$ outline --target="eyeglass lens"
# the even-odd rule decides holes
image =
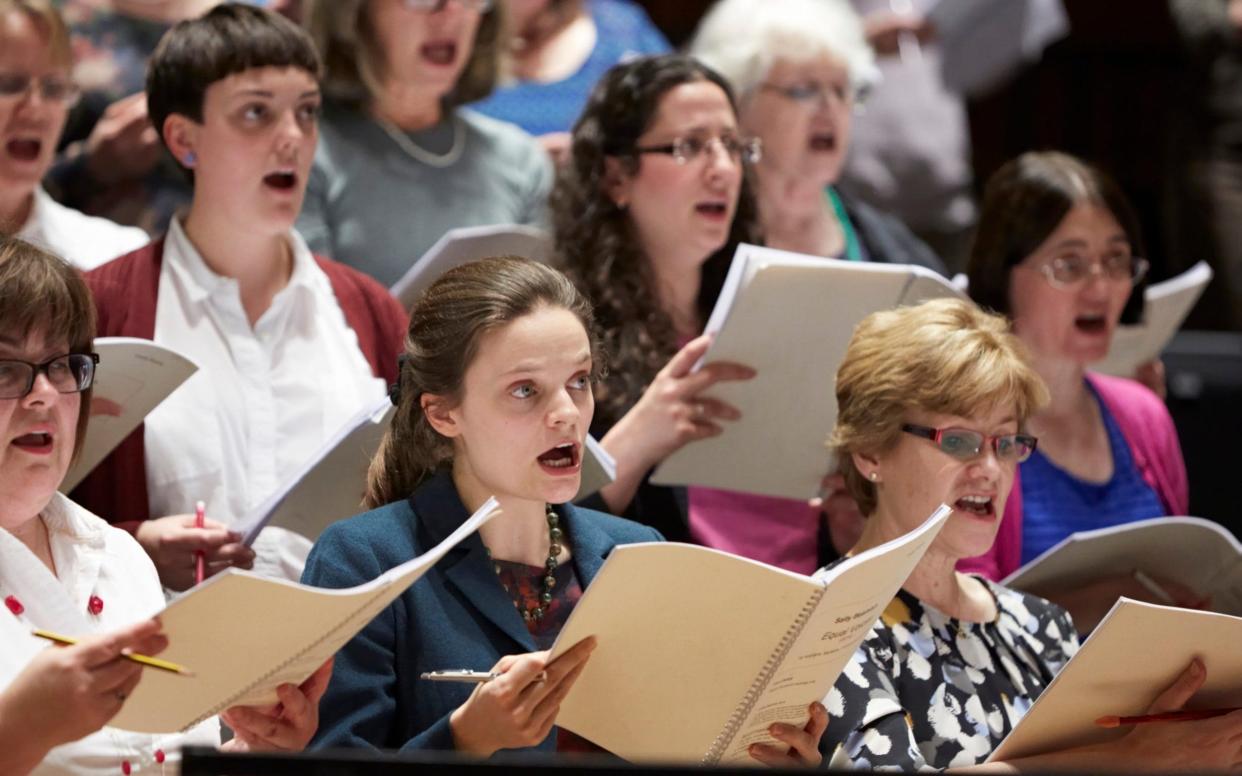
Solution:
[[[984,435],[975,431],[964,429],[945,429],[940,434],[939,446],[941,450],[957,458],[968,459],[978,455],[981,451],[985,442]],[[1025,435],[1007,435],[991,438],[997,458],[1006,461],[1025,461],[1033,451],[1033,447]]]
[[[48,101],[63,102],[73,99],[77,93],[76,87],[69,79],[59,76],[47,76],[37,79],[30,75],[19,73],[2,73],[0,77],[0,97],[18,97],[25,96],[33,88],[37,86],[43,99]]]
[[[28,362],[4,360],[0,362],[0,399],[14,399],[24,397],[32,390],[36,376],[40,372],[46,375],[49,382],[56,391],[66,394],[78,392],[90,387],[93,381],[94,369],[94,358],[89,354],[69,354],[51,360],[42,364],[32,364]]]

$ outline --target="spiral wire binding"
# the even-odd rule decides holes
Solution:
[[[723,730],[714,740],[711,746],[700,762],[703,765],[716,765],[736,736],[742,724],[750,714],[754,706],[766,689],[776,671],[781,665],[825,593],[827,587],[821,586],[806,603],[767,660],[754,681],[728,720]]]

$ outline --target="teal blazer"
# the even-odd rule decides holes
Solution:
[[[526,625],[496,576],[477,532],[465,539],[360,632],[337,654],[331,682],[320,704],[319,728],[311,748],[454,749],[448,715],[465,701],[473,688],[467,684],[420,681],[421,672],[442,669],[488,670],[504,655],[538,651]],[[301,581],[324,588],[344,588],[363,583],[435,546],[469,516],[448,473],[440,473],[423,484],[410,498],[336,523],[323,533],[310,554]],[[566,503],[555,507],[567,536],[577,577],[585,589],[613,548],[619,544],[663,540],[656,529]],[[556,728],[535,750],[555,751]]]

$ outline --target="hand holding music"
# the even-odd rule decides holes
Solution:
[[[168,643],[157,620],[148,619],[113,632],[86,638],[71,646],[53,646],[40,651],[0,695],[0,718],[22,720],[23,736],[44,750],[79,739],[101,728],[116,715],[141,678],[143,666],[122,657],[126,652],[151,656],[165,649]]]
[[[595,638],[587,638],[575,645],[555,660],[548,663],[548,651],[501,657],[491,671],[501,674],[497,679],[477,685],[467,701],[450,714],[450,724],[457,751],[487,757],[501,749],[535,746],[546,738],[555,722],[560,705],[579,676],[596,645]],[[545,673],[545,679],[539,680],[540,673]]]
[[[774,767],[818,766],[823,759],[819,749],[819,743],[828,725],[828,712],[822,704],[816,702],[809,705],[809,720],[803,728],[781,723],[773,723],[768,731],[787,747],[765,744],[754,744],[749,747],[749,753],[752,758],[767,765]]]
[[[276,687],[280,702],[267,707],[235,706],[223,712],[220,718],[234,731],[235,737],[221,748],[227,751],[300,751],[306,747],[318,728],[319,701],[326,690],[331,676],[334,661],[330,658],[299,686],[287,683]]]

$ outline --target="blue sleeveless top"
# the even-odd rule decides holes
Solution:
[[[1020,465],[1023,507],[1021,563],[1025,564],[1074,532],[1096,529],[1165,515],[1166,511],[1155,490],[1144,481],[1134,462],[1130,449],[1114,418],[1088,382],[1087,387],[1100,407],[1114,464],[1113,476],[1106,482],[1098,483],[1082,480],[1053,463],[1037,449],[1030,459]]]

